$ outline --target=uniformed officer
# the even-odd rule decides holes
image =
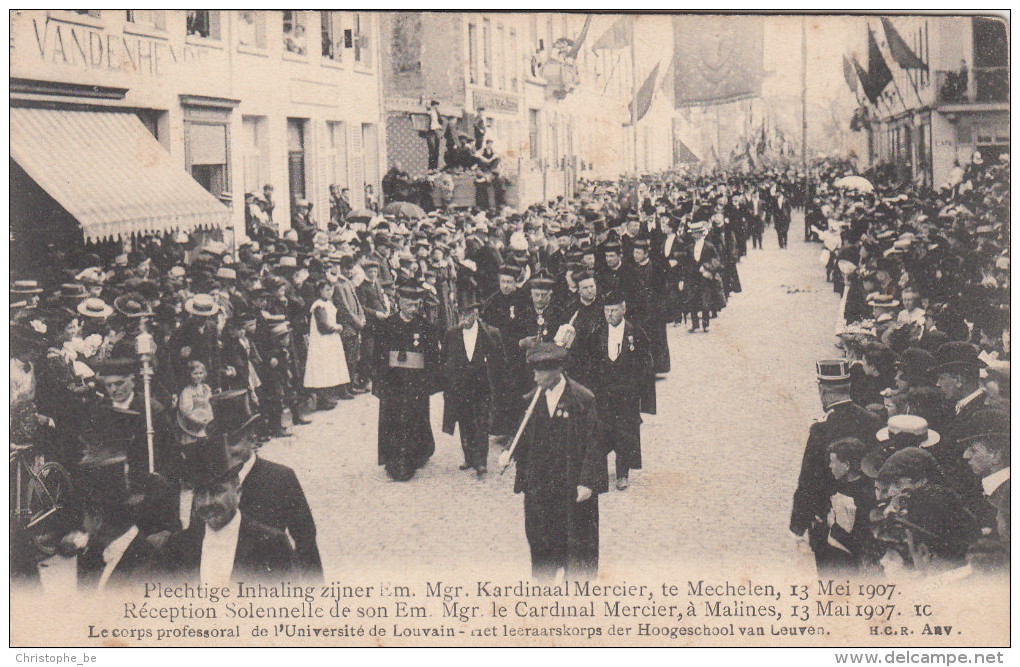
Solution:
[[[819,395],[826,414],[824,419],[811,425],[809,436],[803,457],[797,488],[794,495],[789,529],[799,538],[808,542],[815,554],[816,564],[821,572],[828,566],[825,541],[828,533],[827,518],[830,507],[830,498],[836,490],[836,481],[829,467],[827,448],[830,443],[845,437],[856,437],[869,448],[876,444],[875,435],[883,425],[882,420],[875,414],[853,403],[850,396],[850,372],[849,361],[845,359],[829,359],[816,362],[816,372]]]
[[[434,453],[435,445],[429,417],[429,397],[440,389],[440,364],[438,343],[431,327],[421,314],[423,291],[417,284],[408,282],[398,288],[398,314],[380,322],[376,335],[375,366],[373,394],[380,399],[378,426],[378,465],[384,465],[388,474],[394,481],[407,481]]]

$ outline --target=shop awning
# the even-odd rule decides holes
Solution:
[[[135,234],[225,226],[229,224],[230,210],[208,192],[186,172],[173,164],[167,152],[133,113],[12,108],[10,112],[10,156],[19,166],[80,223],[87,241],[114,239]]]

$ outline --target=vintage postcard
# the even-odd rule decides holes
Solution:
[[[916,650],[984,649],[970,660],[995,662],[1010,643],[1010,24],[1005,14],[770,14],[281,10],[21,10],[10,11],[10,647],[77,647],[765,647],[868,648],[879,662],[928,661]]]

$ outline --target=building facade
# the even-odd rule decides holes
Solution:
[[[636,48],[592,51],[592,44],[619,18],[605,14],[589,17],[581,14],[388,12],[381,15],[382,73],[388,162],[419,178],[427,172],[427,146],[411,118],[433,99],[439,101],[441,115],[456,119],[457,130],[470,134],[475,117],[480,113],[501,157],[501,172],[511,180],[510,203],[520,207],[572,194],[578,178],[614,179],[626,172],[664,170],[671,165],[669,113],[655,107],[636,132],[623,126],[629,121],[628,105],[634,94],[634,62],[645,75],[655,63],[642,70],[641,54],[657,46],[645,43]],[[641,149],[635,162],[634,134]],[[580,48],[570,53],[579,40]]]
[[[1009,152],[1010,137],[1009,98],[1009,43],[1005,21],[999,18],[912,16],[891,18],[892,23],[914,53],[928,65],[927,70],[901,68],[892,58],[881,27],[872,29],[894,77],[877,102],[870,120],[869,139],[871,163],[893,165],[900,177],[938,187],[947,182],[955,165],[967,165],[977,150],[984,160],[995,160],[1000,154]]]
[[[379,191],[386,146],[382,140],[377,15],[367,12],[317,11],[111,10],[11,11],[10,66],[12,105],[20,108],[134,113],[168,153],[172,165],[186,172],[229,209],[229,226],[237,239],[244,235],[244,194],[274,185],[276,206],[274,221],[282,229],[289,227],[292,202],[305,198],[314,205],[313,213],[323,226],[329,215],[329,184],[349,187],[354,207],[363,205],[366,183]],[[122,146],[125,161],[132,159],[132,146]]]

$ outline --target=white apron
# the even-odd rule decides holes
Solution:
[[[329,388],[349,383],[350,378],[341,337],[339,333],[320,334],[314,315],[316,307],[324,307],[329,322],[336,322],[337,307],[331,302],[319,298],[312,306],[310,313],[311,318],[307,358],[304,375],[304,388]]]

